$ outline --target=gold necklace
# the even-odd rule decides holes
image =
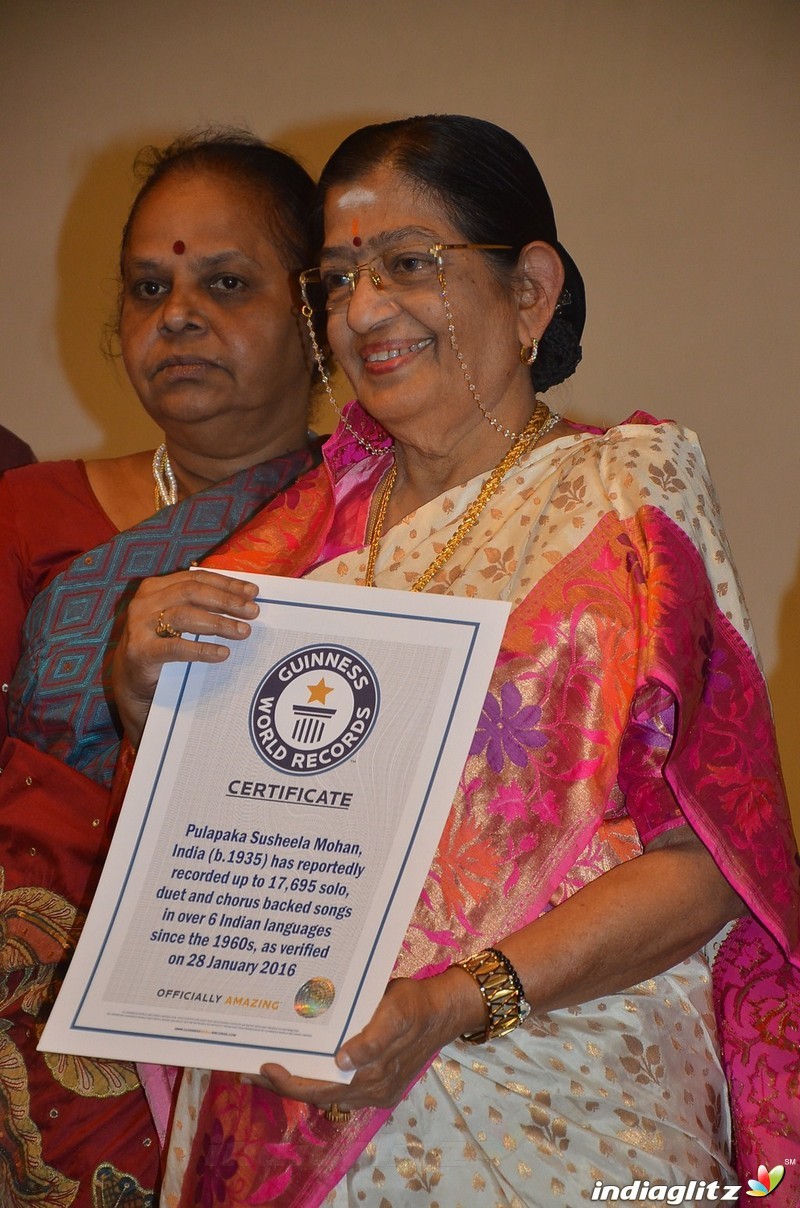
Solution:
[[[413,591],[422,591],[449,559],[478,520],[487,503],[499,488],[506,473],[528,449],[533,447],[558,421],[560,417],[541,402],[537,402],[536,408],[530,420],[509,450],[491,472],[483,484],[477,497],[465,511],[457,528],[428,567],[409,588]],[[386,478],[381,494],[372,530],[364,585],[370,587],[375,586],[374,573],[386,513],[397,475],[397,464],[395,460]]]

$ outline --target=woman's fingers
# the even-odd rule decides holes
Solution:
[[[241,630],[226,622],[228,617],[252,619],[258,615],[258,606],[253,602],[258,590],[254,584],[205,571],[182,572],[159,579],[145,580],[130,603],[128,611],[128,628],[143,626],[145,634],[149,625],[156,636],[162,636],[166,625],[179,631],[188,630],[198,634],[224,634],[230,637],[241,636]]]
[[[214,663],[224,661],[230,653],[227,646],[195,638],[217,637],[231,642],[246,638],[250,632],[249,622],[260,612],[254,601],[258,589],[250,582],[200,570],[144,580],[129,603],[112,670],[112,686],[120,717],[130,740],[138,744],[161,670],[165,663],[177,661]]]
[[[216,636],[237,641],[250,633],[249,621],[257,616],[259,610],[253,599],[258,590],[253,584],[208,572],[184,572],[159,579],[145,580],[129,604],[124,633],[127,648],[137,657],[152,658],[159,662],[169,661],[173,658],[189,658],[189,643],[181,643],[180,634],[185,633],[198,636]]]
[[[413,1060],[399,1061],[396,1054],[384,1050],[379,1060],[360,1069],[348,1085],[296,1077],[282,1066],[270,1064],[262,1066],[260,1079],[255,1079],[283,1097],[305,1102],[324,1109],[334,1102],[341,1107],[351,1109],[369,1106],[393,1106],[402,1096],[408,1085],[425,1062],[416,1065]]]
[[[392,1107],[401,1099],[406,1090],[441,1047],[465,1030],[464,1019],[469,1020],[475,988],[468,975],[450,970],[438,976],[419,980],[397,979],[391,982],[373,1017],[361,1032],[347,1041],[337,1056],[338,1067],[357,1071],[348,1085],[297,1078],[279,1065],[265,1065],[261,1071],[264,1083],[281,1095],[325,1107],[334,1102],[344,1109],[371,1106]]]
[[[260,1076],[252,1077],[252,1081],[268,1088],[283,1097],[308,1103],[323,1109],[335,1102],[340,1104],[346,1101],[349,1087],[331,1082],[301,1078],[291,1075],[288,1070],[278,1064],[268,1063],[261,1067]]]

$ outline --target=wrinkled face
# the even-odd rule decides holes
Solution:
[[[282,265],[252,193],[224,177],[201,172],[173,175],[160,182],[142,202],[131,229],[124,261],[120,334],[125,368],[146,410],[159,425],[168,429],[171,422],[194,424],[229,417],[238,447],[219,452],[226,455],[243,452],[249,443],[265,439],[306,411],[309,387],[307,359],[294,305],[290,272]]]
[[[344,369],[364,407],[397,436],[430,435],[431,439],[485,425],[468,389],[451,340],[439,282],[428,273],[400,289],[377,285],[368,270],[363,270],[351,295],[328,311],[328,336],[333,352]],[[330,189],[325,206],[325,244],[320,262],[323,273],[339,269],[346,271],[394,250],[427,252],[433,243],[464,243],[466,237],[431,199],[424,196],[402,172],[383,164],[356,181]],[[445,276],[458,346],[486,408],[502,416],[511,394],[530,391],[530,380],[519,368],[518,299],[510,284],[502,282],[480,251],[453,251],[443,253]],[[408,276],[413,277],[414,260],[408,259]]]

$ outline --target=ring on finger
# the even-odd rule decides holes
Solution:
[[[164,611],[162,610],[159,615],[155,630],[157,636],[163,638],[176,638],[180,637],[180,631],[177,630],[164,619]]]
[[[341,1107],[337,1104],[332,1102],[324,1112],[326,1119],[335,1124],[343,1124],[348,1122],[351,1117],[351,1110]]]

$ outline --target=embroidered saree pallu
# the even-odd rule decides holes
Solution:
[[[648,843],[672,826],[691,825],[764,928],[798,961],[798,870],[773,737],[769,704],[713,490],[697,443],[680,429],[639,414],[607,433],[585,428],[528,452],[507,478],[472,532],[432,581],[429,591],[508,599],[513,609],[461,783],[395,967],[395,976],[428,977],[539,917],[615,866],[640,856]],[[616,995],[529,1019],[505,1039],[477,1048],[455,1041],[439,1054],[394,1110],[359,1109],[345,1125],[331,1125],[319,1109],[283,1100],[228,1074],[186,1070],[178,1094],[163,1191],[165,1207],[383,1203],[577,1205],[602,1182],[682,1184],[692,1177],[733,1184],[730,1113],[713,1009],[709,957],[700,951],[665,973]],[[302,573],[332,582],[364,583],[370,507],[391,456],[369,457],[342,426],[325,448],[326,465],[256,519],[205,564],[242,572]],[[451,535],[482,484],[478,478],[429,502],[386,533],[374,568],[377,586],[408,589]],[[346,418],[374,444],[386,435],[354,404]]]
[[[184,569],[210,552],[217,544],[302,473],[314,466],[319,456],[317,444],[241,472],[233,479],[210,488],[154,515],[111,541],[80,556],[36,597],[25,621],[22,654],[9,692],[9,732],[108,787],[111,782],[119,744],[118,728],[109,706],[110,665],[127,602],[144,578]]]

